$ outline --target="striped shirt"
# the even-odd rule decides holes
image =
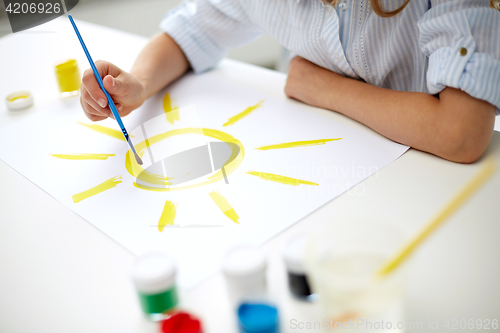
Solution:
[[[195,72],[200,73],[213,67],[224,57],[227,50],[246,44],[260,36],[267,33],[292,52],[328,70],[381,87],[395,90],[425,92],[436,95],[447,86],[463,90],[472,96],[489,102],[497,107],[497,115],[500,110],[500,12],[490,7],[489,0],[411,0],[407,7],[398,15],[388,18],[378,17],[371,8],[369,0],[342,0],[335,8],[325,5],[319,0],[192,0],[185,2],[165,15],[160,25],[161,29],[172,37],[184,52]],[[384,9],[391,10],[398,8],[405,0],[383,0]]]

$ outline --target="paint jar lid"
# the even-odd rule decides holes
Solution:
[[[5,101],[7,107],[11,110],[17,110],[26,108],[32,105],[33,103],[33,98],[32,94],[28,91],[17,91],[6,96]]]
[[[175,279],[176,267],[173,258],[167,254],[162,252],[151,252],[153,253],[148,253],[137,258],[132,269],[132,278],[136,287],[139,292],[147,294],[153,294],[163,292],[172,287],[175,283]]]
[[[222,267],[224,274],[235,277],[240,277],[265,272],[266,266],[266,257],[262,250],[256,246],[252,245],[238,245],[228,250],[223,258]]]
[[[286,265],[288,271],[297,274],[305,274],[304,259],[305,255],[305,251],[307,239],[307,235],[303,234],[296,234],[286,239],[286,240],[282,248],[282,255]]]
[[[162,322],[161,327],[161,332],[166,333],[203,333],[202,328],[200,320],[188,313],[184,312],[177,312],[170,315],[167,319]]]
[[[279,321],[277,308],[268,303],[262,303],[244,302],[239,306],[237,311],[238,317],[238,324],[241,332],[246,333],[275,333],[279,332]]]

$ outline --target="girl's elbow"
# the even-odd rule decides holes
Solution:
[[[483,154],[488,146],[492,136],[495,120],[495,113],[496,107],[486,101],[475,98],[460,90],[451,88],[446,88],[440,95],[440,100],[442,104],[444,117],[443,122],[444,135],[441,137],[443,145],[443,157],[452,161],[460,163],[472,163],[478,160]]]
[[[486,149],[486,147],[467,147],[453,153],[453,155],[448,159],[451,161],[458,163],[468,164],[476,162],[483,154]]]
[[[446,159],[454,162],[467,164],[476,162],[484,153],[488,146],[493,133],[493,129],[487,130],[483,129],[483,130],[465,125],[454,129],[447,141],[448,146]]]

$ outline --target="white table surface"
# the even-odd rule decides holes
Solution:
[[[94,332],[157,332],[157,327],[143,319],[129,274],[134,255],[84,220],[0,160],[0,332]],[[442,325],[449,319],[500,319],[500,203],[500,175],[498,172],[486,185],[440,228],[413,257],[406,292],[406,322],[423,322],[423,329],[414,332],[430,331],[427,322],[439,320],[441,331],[445,331]],[[289,235],[325,226],[334,220],[347,220],[353,216],[385,218],[397,222],[409,236],[437,212],[477,171],[480,166],[454,164],[421,152],[410,150],[395,162],[307,217],[268,242],[263,247],[269,258],[268,280],[270,293],[279,302],[283,332],[300,332],[289,325],[291,319],[302,321],[315,320],[316,306],[292,300],[288,294],[284,267],[279,251],[283,239]],[[0,128],[60,101],[53,71],[54,61],[67,56],[77,58],[82,70],[89,67],[68,20],[61,18],[38,27],[0,39],[0,98],[15,90],[28,89],[35,95],[35,105],[26,111],[9,112],[4,104],[0,104]],[[218,273],[191,290],[181,292],[182,306],[202,319],[205,332],[236,332],[234,317],[230,309],[222,275]],[[146,42],[145,38],[82,22],[77,22],[94,60],[107,59],[128,70]],[[281,99],[286,99],[283,90],[286,78],[284,74],[225,59],[213,72],[222,78]],[[297,102],[301,107],[363,130],[370,130],[351,120],[332,112],[306,106]],[[495,132],[486,155],[500,156],[500,133]]]

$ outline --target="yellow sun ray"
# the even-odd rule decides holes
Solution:
[[[287,185],[298,186],[302,184],[307,185],[318,186],[319,184],[313,182],[297,179],[284,176],[275,174],[261,172],[253,171],[248,171],[247,173],[251,175],[256,176],[264,180],[266,180],[275,182]]]
[[[219,192],[215,191],[213,191],[209,193],[209,194],[212,199],[223,213],[234,222],[238,224],[239,224],[239,217],[233,208],[228,202],[226,198],[222,196]]]
[[[232,125],[248,115],[256,109],[260,107],[261,107],[264,102],[262,99],[260,102],[253,106],[251,106],[246,109],[240,113],[230,118],[227,122],[223,124],[223,128],[224,127],[231,125]]]
[[[318,140],[300,141],[285,143],[271,145],[263,146],[254,149],[260,150],[262,150],[281,149],[286,148],[305,147],[317,145],[322,145],[328,142],[340,140],[343,138],[335,138],[333,139],[322,139]]]
[[[126,141],[121,131],[113,129],[103,126],[95,124],[87,124],[80,122],[77,123],[95,131],[115,138],[124,141]],[[133,138],[135,136],[129,135]]]
[[[163,103],[163,107],[166,114],[167,120],[170,124],[174,124],[175,120],[179,121],[180,120],[179,109],[178,107],[172,107],[172,103],[171,98],[169,93],[164,94]]]
[[[176,214],[176,205],[173,201],[166,200],[162,214],[158,223],[158,229],[161,233],[162,232],[165,226],[168,225],[173,225]]]
[[[73,160],[105,160],[109,157],[115,156],[115,154],[101,154],[85,153],[82,153],[78,154],[49,154],[52,156],[56,158],[62,159]]]
[[[76,194],[72,196],[74,204],[75,203],[77,203],[83,200],[100,193],[112,188],[113,188],[123,181],[119,180],[123,178],[120,176],[115,176],[96,186],[80,193]]]

